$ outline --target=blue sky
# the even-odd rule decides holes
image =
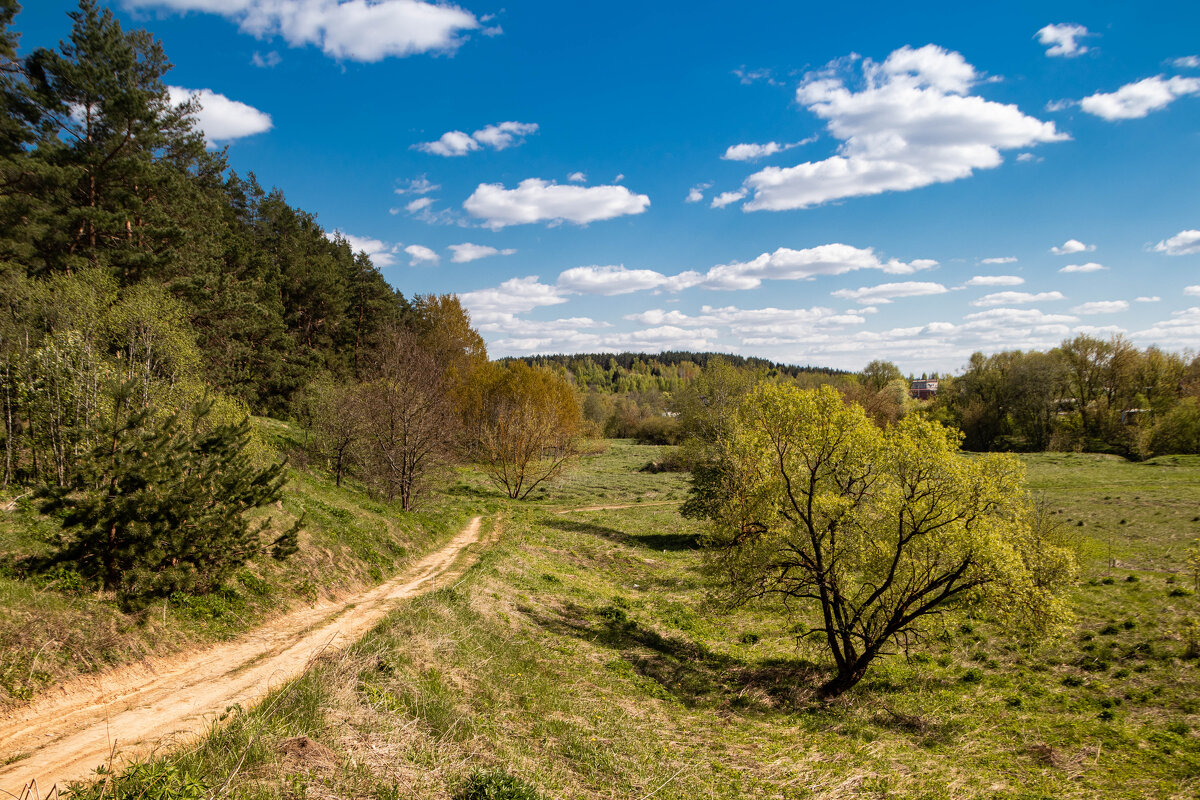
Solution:
[[[787,362],[857,369],[873,358],[891,359],[907,371],[956,371],[975,350],[1047,348],[1076,333],[1117,334],[1173,350],[1200,348],[1200,8],[1195,3],[921,4],[919,12],[896,4],[706,3],[553,3],[432,5],[414,0],[113,0],[112,8],[127,27],[146,27],[165,43],[177,96],[201,90],[201,124],[239,172],[251,172],[369,252],[390,282],[407,294],[454,291],[462,297],[494,355],[615,350],[724,350]],[[67,34],[71,1],[35,0],[16,18],[24,49],[51,45]]]

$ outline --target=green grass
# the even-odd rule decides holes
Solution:
[[[470,472],[455,471],[449,478],[458,491],[434,496],[418,512],[408,513],[374,499],[350,483],[337,488],[332,479],[311,469],[291,469],[281,504],[256,513],[271,518],[271,530],[282,531],[302,515],[305,521],[298,554],[282,564],[265,557],[248,563],[219,591],[207,596],[175,596],[159,599],[138,610],[122,609],[113,597],[86,586],[68,566],[50,575],[22,576],[11,567],[11,559],[51,553],[60,528],[55,520],[38,514],[33,497],[22,498],[12,512],[0,512],[0,599],[0,708],[29,701],[37,692],[82,672],[93,672],[152,654],[163,654],[233,636],[295,605],[330,598],[382,581],[456,534],[470,516],[495,507],[498,496]],[[282,422],[259,419],[255,423],[266,439],[284,447],[292,443],[293,431]]]
[[[322,662],[253,710],[236,712],[197,747],[172,757],[170,774],[195,776],[238,797],[458,797],[477,775],[510,775],[521,788],[557,798],[1094,798],[1193,798],[1200,790],[1200,670],[1188,647],[1200,606],[1183,584],[1181,549],[1199,525],[1200,461],[1134,464],[1103,457],[1052,454],[1027,457],[1031,482],[1080,536],[1084,575],[1070,598],[1076,619],[1059,638],[1021,641],[988,616],[944,618],[913,651],[879,662],[857,688],[834,702],[819,701],[813,691],[831,667],[819,644],[796,640],[788,619],[774,608],[721,609],[710,603],[695,538],[701,529],[659,502],[683,497],[683,476],[638,472],[657,450],[618,441],[531,504],[503,503],[502,537],[457,586],[415,599],[342,655]],[[323,758],[298,761],[286,744],[300,735],[320,744]],[[558,514],[564,508],[626,502],[634,508]]]

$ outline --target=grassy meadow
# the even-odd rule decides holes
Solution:
[[[323,661],[253,710],[236,713],[204,740],[108,790],[140,792],[150,780],[177,787],[255,798],[661,798],[1094,798],[1184,798],[1200,794],[1200,676],[1195,650],[1200,607],[1183,567],[1183,551],[1200,530],[1200,460],[1175,458],[1141,465],[1099,456],[1052,454],[1027,457],[1030,484],[1077,533],[1084,570],[1071,602],[1076,618],[1060,637],[1022,642],[989,618],[945,617],[913,651],[879,662],[856,689],[827,704],[812,691],[829,664],[819,644],[797,640],[777,608],[725,610],[710,605],[696,547],[697,524],[680,518],[673,503],[686,495],[685,475],[638,471],[661,454],[655,448],[615,441],[530,503],[498,503],[500,538],[459,584],[408,603],[350,650]],[[569,512],[582,506],[627,504],[632,508]]]

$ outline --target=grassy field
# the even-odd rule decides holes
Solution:
[[[494,507],[494,502],[481,495],[476,475],[454,472],[452,490],[432,500],[419,513],[405,514],[350,485],[339,486],[313,470],[291,469],[282,503],[261,513],[271,518],[273,532],[288,528],[301,514],[305,519],[299,554],[282,564],[266,558],[249,563],[224,590],[205,597],[184,596],[161,600],[139,609],[121,609],[112,597],[85,590],[69,566],[51,575],[20,577],[14,566],[16,558],[50,553],[60,528],[55,521],[37,514],[35,498],[23,497],[0,515],[0,628],[0,708],[29,700],[40,690],[82,672],[90,672],[151,654],[164,654],[238,634],[293,605],[336,596],[383,580],[453,536],[470,516]],[[292,432],[284,423],[263,419],[256,422],[263,439],[285,450],[290,449]]]
[[[1183,571],[1183,551],[1200,531],[1200,460],[1178,458],[1137,465],[1105,457],[1053,454],[1027,457],[1030,484],[1078,534],[1084,574],[1071,599],[1076,619],[1059,638],[1022,642],[989,618],[946,618],[919,647],[878,664],[855,690],[831,703],[819,701],[812,690],[830,666],[819,646],[796,638],[777,609],[718,609],[709,603],[694,523],[681,519],[672,504],[687,494],[684,475],[638,471],[660,455],[656,449],[617,441],[529,503],[496,500],[502,536],[460,584],[414,600],[350,650],[328,659],[251,711],[236,713],[202,741],[104,790],[133,797],[153,784],[185,797],[222,793],[248,798],[424,798],[527,797],[582,798],[1093,798],[1185,798],[1200,794],[1200,675],[1195,654],[1200,606]],[[632,508],[570,512],[582,506],[623,504]],[[508,786],[508,794],[483,794],[485,787]]]

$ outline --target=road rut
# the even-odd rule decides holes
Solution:
[[[20,760],[0,768],[0,795],[17,794],[35,778],[45,797],[47,787],[85,778],[99,765],[107,763],[115,749],[118,763],[200,734],[232,704],[249,707],[279,685],[299,675],[325,650],[349,645],[361,637],[395,607],[395,602],[432,590],[439,578],[451,579],[463,571],[450,569],[464,549],[479,540],[481,518],[476,517],[446,546],[420,560],[401,575],[358,596],[296,610],[233,641],[199,651],[161,659],[149,659],[69,682],[37,699],[34,703],[0,718],[0,762],[22,754]]]

